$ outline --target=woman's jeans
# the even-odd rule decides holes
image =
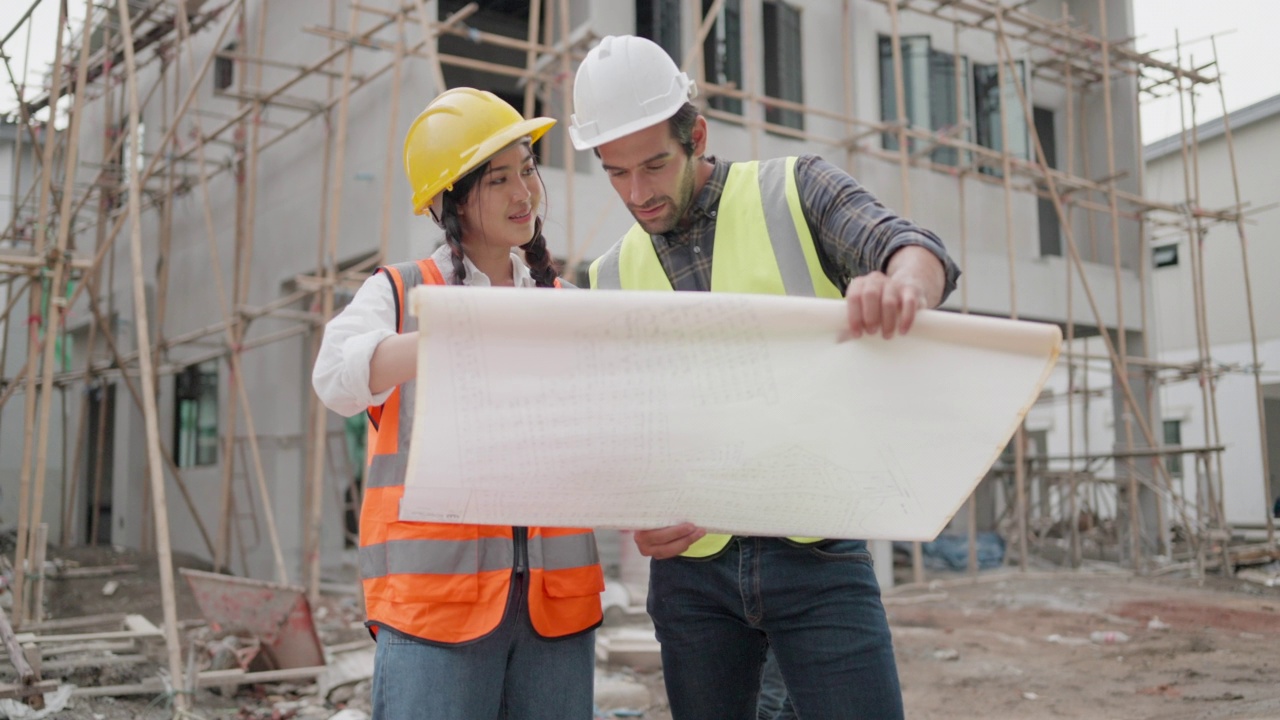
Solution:
[[[904,715],[890,632],[865,540],[829,540],[804,546],[779,538],[735,537],[721,554],[709,559],[676,558],[652,561],[648,605],[661,647],[666,688],[674,720],[755,720],[765,650],[771,646],[796,715],[804,720],[894,719]]]
[[[590,720],[593,714],[594,630],[550,641],[535,634],[528,615],[527,577],[522,573],[513,578],[507,610],[502,622],[493,632],[473,642],[455,645],[431,643],[410,638],[384,627],[378,630],[372,686],[373,720]]]

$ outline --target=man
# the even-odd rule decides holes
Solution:
[[[708,125],[689,101],[697,90],[658,45],[639,37],[605,37],[587,56],[576,75],[570,135],[577,149],[593,149],[637,224],[590,269],[592,288],[751,292],[839,298],[844,287],[851,338],[878,333],[887,339],[909,331],[919,308],[937,306],[954,287],[959,273],[936,236],[889,212],[851,177],[814,156],[737,164],[706,156]],[[903,708],[889,629],[865,541],[714,536],[688,523],[634,534],[641,553],[652,558],[649,608],[661,646],[666,686],[673,715],[677,720],[744,720],[754,718],[765,651],[771,647],[797,714],[805,720],[902,717]]]

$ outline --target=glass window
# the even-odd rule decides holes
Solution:
[[[765,92],[767,96],[802,104],[804,100],[801,42],[800,11],[784,2],[767,1],[763,5]],[[804,130],[804,114],[800,111],[787,108],[767,107],[765,112],[766,122]]]
[[[1178,248],[1178,244],[1168,244],[1153,248],[1153,259],[1155,268],[1176,267],[1179,263]]]
[[[950,137],[969,140],[969,130],[958,131],[954,128],[972,116],[973,112],[968,58],[932,49],[929,36],[904,36],[900,40],[903,67],[904,111],[908,127],[946,134]],[[882,119],[887,122],[897,122],[896,92],[891,38],[882,35],[879,39]],[[934,148],[929,154],[933,162],[955,166],[968,156],[955,148],[943,146]],[[883,148],[890,150],[898,150],[897,133],[883,133]],[[917,139],[909,139],[909,150],[914,153],[928,146],[927,142]],[[957,93],[956,62],[960,64],[959,80],[961,87]]]
[[[1181,446],[1182,442],[1181,433],[1182,420],[1163,420],[1163,441],[1165,446]],[[1181,454],[1166,455],[1166,468],[1172,477],[1181,478],[1183,473],[1183,459]]]
[[[1008,150],[1015,158],[1029,159],[1029,143],[1028,130],[1015,82],[1022,83],[1025,95],[1026,81],[1025,62],[1015,61],[1013,72],[1006,68],[1005,88],[1000,88],[998,64],[974,64],[975,127],[977,144],[998,151]],[[980,171],[997,177],[1002,173],[999,164],[988,160],[980,165]],[[1008,128],[1009,138],[1002,137],[1001,112]]]
[[[725,0],[719,16],[708,33],[704,45],[703,52],[706,78],[709,83],[731,86],[739,91],[743,90],[743,75],[741,33],[741,0]],[[708,101],[712,108],[739,115],[743,114],[743,104],[740,98],[712,94]],[[702,9],[704,16],[715,0],[703,0]]]
[[[175,376],[175,461],[179,467],[187,467],[211,465],[217,462],[218,446],[218,360],[213,360],[186,367]]]
[[[919,129],[931,129],[932,122],[930,104],[930,40],[928,36],[905,36],[900,39],[903,75],[905,121],[908,127]],[[898,119],[896,89],[891,37],[881,36],[879,40],[880,59],[882,120],[895,123]],[[883,147],[888,150],[898,150],[898,134],[890,132],[882,135]],[[917,149],[920,141],[908,138],[908,148],[913,152]]]
[[[681,0],[637,0],[635,7],[636,11],[636,35],[653,41],[663,48],[679,66],[682,62],[681,13]]]

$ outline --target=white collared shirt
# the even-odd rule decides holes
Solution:
[[[373,353],[382,341],[396,334],[395,321],[396,301],[391,283],[381,273],[369,277],[344,309],[327,323],[313,373],[312,382],[317,395],[328,408],[348,418],[385,402],[393,389],[374,395],[369,388],[370,365]],[[511,252],[512,274],[515,287],[536,287],[536,282],[520,252]],[[450,247],[445,243],[430,256],[449,285],[454,283],[453,261]],[[491,287],[491,279],[464,256],[466,275],[463,284],[474,287]]]

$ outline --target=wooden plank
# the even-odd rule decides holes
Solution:
[[[30,685],[8,684],[0,684],[0,698],[18,699],[25,698],[40,698],[38,708],[35,703],[30,703],[30,707],[38,709],[43,707],[43,694],[57,689],[60,683],[57,679],[37,681]]]
[[[315,667],[247,673],[238,669],[231,670],[203,671],[197,676],[196,685],[201,688],[222,685],[239,685],[282,682],[315,679],[326,669],[322,666]],[[77,688],[71,693],[75,697],[110,696],[121,696],[158,693],[167,690],[164,682],[158,678],[151,678],[143,682],[136,684]]]
[[[27,632],[36,632],[50,630],[62,630],[100,625],[110,625],[121,626],[126,617],[126,613],[110,613],[44,621],[37,623],[31,623],[23,626],[23,630]]]

